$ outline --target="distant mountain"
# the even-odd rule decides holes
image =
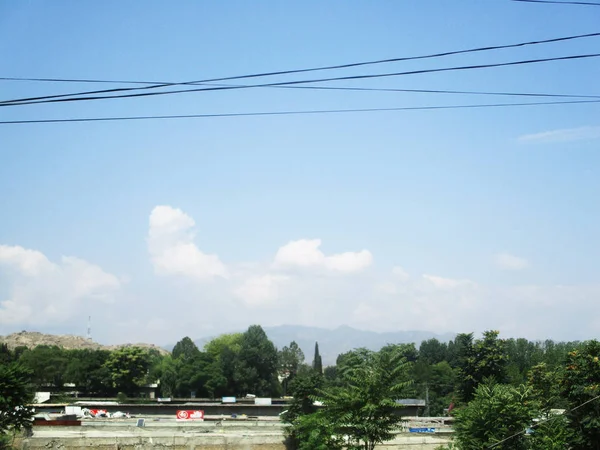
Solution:
[[[0,344],[6,344],[10,350],[22,346],[29,348],[33,348],[40,345],[55,346],[70,350],[74,349],[107,350],[114,350],[124,347],[130,347],[134,346],[149,349],[153,349],[158,351],[162,354],[168,354],[166,350],[153,344],[140,343],[134,344],[124,344],[109,346],[105,346],[80,336],[68,335],[55,335],[24,331],[4,336],[0,336]]]
[[[324,365],[334,365],[338,355],[356,348],[363,347],[376,351],[388,343],[414,343],[418,346],[424,340],[436,338],[442,342],[446,342],[455,338],[454,333],[437,334],[425,331],[403,331],[379,333],[370,331],[360,330],[347,326],[341,326],[335,329],[330,329],[292,325],[284,325],[273,327],[263,327],[269,338],[279,349],[289,345],[291,341],[295,341],[303,351],[307,362],[311,362],[313,357],[315,342],[319,342],[319,349]],[[212,337],[205,337],[195,340],[196,345],[201,349]]]

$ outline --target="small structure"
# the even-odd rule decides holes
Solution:
[[[399,411],[399,415],[408,417],[410,416],[415,417],[419,416],[424,410],[427,405],[426,400],[420,399],[400,399],[395,402],[404,407]]]

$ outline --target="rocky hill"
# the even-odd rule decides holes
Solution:
[[[138,347],[156,350],[162,354],[168,354],[166,350],[153,344],[141,343],[131,344],[131,343],[109,346],[105,346],[80,336],[68,335],[55,335],[23,331],[5,336],[0,336],[0,343],[4,343],[11,349],[21,346],[29,348],[33,348],[40,345],[56,346],[69,349],[113,350],[124,347]]]

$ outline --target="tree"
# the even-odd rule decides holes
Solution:
[[[277,363],[278,357],[276,347],[268,338],[261,326],[257,325],[251,325],[242,337],[240,351],[237,359],[238,363],[235,369],[235,378],[242,395],[247,394],[252,394],[260,396],[270,396],[277,393],[280,388],[277,378]]]
[[[30,428],[32,424],[31,420],[34,413],[32,408],[28,405],[33,401],[33,396],[29,386],[31,372],[19,364],[13,363],[6,364],[0,364],[0,439],[12,430],[17,431],[23,428]]]
[[[288,405],[287,412],[282,416],[285,423],[293,423],[301,416],[315,413],[317,410],[313,399],[318,393],[323,386],[323,378],[312,370],[309,372],[298,376],[291,381],[289,388],[293,398]]]
[[[541,412],[544,416],[548,416],[551,409],[556,408],[563,408],[567,406],[564,400],[561,396],[560,385],[563,374],[556,369],[550,370],[545,363],[540,363],[531,368],[527,376],[527,384],[531,389],[533,398],[539,403]]]
[[[469,402],[472,398],[477,387],[485,378],[492,378],[501,383],[505,381],[506,377],[506,366],[508,358],[505,349],[505,345],[503,341],[498,338],[499,331],[487,331],[483,333],[483,338],[472,343],[472,334],[456,336],[460,340],[457,346],[460,350],[457,354],[458,376],[459,381],[458,388],[461,397],[464,402]]]
[[[27,350],[20,356],[19,361],[24,367],[32,372],[32,381],[37,388],[41,388],[51,386],[58,388],[62,387],[65,381],[64,377],[69,361],[67,351],[57,346],[51,346],[41,345],[31,349]]]
[[[332,425],[338,436],[347,436],[350,446],[366,450],[373,450],[376,445],[392,438],[393,432],[402,420],[399,414],[402,405],[397,403],[409,385],[408,374],[409,366],[401,352],[390,352],[366,353],[362,352],[350,357],[341,375],[345,382],[344,386],[331,388],[321,391],[321,400],[326,407],[317,414],[327,423]]]
[[[534,366],[542,362],[543,358],[543,352],[541,348],[533,342],[523,338],[513,339],[506,339],[505,344],[507,359],[507,369],[510,381],[514,384],[521,384],[525,382],[529,370]]]
[[[132,395],[136,394],[139,388],[146,382],[146,378],[149,368],[148,354],[144,349],[137,347],[123,347],[112,352],[108,358],[104,366],[108,371],[112,386],[119,391],[128,395]]]
[[[336,426],[323,417],[323,413],[319,412],[317,413],[299,416],[294,422],[292,431],[287,434],[286,447],[296,450],[341,450],[346,448],[344,440],[341,436],[336,435]]]
[[[65,380],[76,385],[78,389],[82,391],[86,394],[98,394],[102,395],[113,394],[111,383],[107,381],[109,378],[109,372],[105,364],[111,352],[104,350],[95,350],[83,349],[81,350],[70,350],[68,354],[68,364],[64,376]]]
[[[433,365],[441,362],[446,360],[447,356],[448,347],[446,343],[442,343],[435,338],[430,338],[432,339],[422,341],[419,348],[419,359],[425,361],[429,364]]]
[[[279,370],[280,375],[283,379],[283,394],[287,395],[287,388],[290,383],[298,373],[299,366],[303,363],[305,358],[304,354],[296,342],[292,341],[289,347],[285,346],[283,348],[278,354]]]
[[[455,412],[454,439],[460,450],[480,450],[495,445],[495,450],[524,450],[528,448],[528,438],[524,432],[526,428],[531,426],[538,412],[536,405],[531,398],[531,391],[523,385],[517,387],[495,383],[493,380],[487,380],[479,384],[470,403]]]
[[[320,374],[322,374],[323,370],[322,363],[322,359],[320,355],[319,350],[318,342],[315,343],[315,348],[313,362],[312,366],[315,371]]]
[[[177,372],[176,363],[172,356],[168,355],[162,359],[157,369],[157,374],[159,381],[160,392],[162,397],[171,397],[175,396],[177,387]]]
[[[215,357],[215,358],[220,356],[225,348],[229,348],[234,354],[239,354],[243,337],[243,333],[232,333],[230,334],[223,334],[213,339],[204,345],[204,351],[205,351]]]
[[[562,393],[568,402],[569,408],[566,415],[574,432],[571,448],[575,450],[600,450],[600,401],[598,397],[600,393],[600,342],[593,340],[587,342],[579,349],[568,353],[562,386]]]
[[[176,359],[188,360],[192,360],[199,356],[200,351],[194,342],[190,338],[186,336],[175,345],[172,352],[172,357]]]

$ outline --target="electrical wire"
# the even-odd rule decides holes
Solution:
[[[596,6],[600,6],[600,3],[593,2],[575,1],[568,1],[548,0],[510,0],[516,2],[539,3],[554,4],[573,5]]]
[[[351,87],[349,86],[322,86],[282,85],[280,86],[264,86],[268,88],[291,89],[318,90],[348,91],[381,92],[421,93],[432,94],[449,94],[472,95],[499,96],[512,96],[558,98],[600,98],[600,95],[565,94],[545,93],[513,92],[483,91],[469,91],[441,89],[412,89],[390,88]],[[204,83],[205,86],[244,87],[249,87],[248,85]],[[128,81],[124,83],[152,84],[154,82],[146,81]],[[121,81],[106,80],[97,82],[106,83],[122,83]]]
[[[600,36],[600,33],[588,33],[586,34],[574,35],[535,41],[530,41],[513,44],[509,44],[474,48],[416,56],[394,58],[317,67],[282,71],[267,72],[243,75],[208,79],[187,82],[173,83],[158,83],[150,86],[88,91],[52,96],[48,96],[42,97],[47,99],[71,96],[90,95],[138,90],[153,89],[178,85],[192,85],[213,82],[281,75],[327,70],[342,69],[362,66],[414,60],[436,58],[454,55],[487,51],[522,47],[543,44],[561,42]],[[53,82],[76,82],[95,83],[99,80],[75,80],[51,78],[28,78],[5,77],[0,80],[42,81]],[[15,101],[25,101],[29,99],[16,99]]]
[[[345,109],[291,111],[265,112],[233,113],[209,114],[169,115],[133,116],[113,117],[83,118],[47,119],[0,121],[0,125],[17,124],[52,123],[81,122],[120,121],[129,120],[141,120],[203,118],[237,117],[260,116],[273,116],[296,115],[323,114],[373,112],[427,110],[468,109],[533,106],[568,104],[579,104],[600,103],[600,100],[575,100],[573,101],[537,102],[462,105],[430,106],[383,108]]]
[[[574,411],[600,398],[600,394],[599,396],[594,397],[579,405],[571,409],[560,414],[555,415],[551,417],[537,423],[530,427],[532,429],[537,427],[542,424],[550,421]],[[487,450],[490,450],[507,441],[514,438],[526,433],[526,429],[522,431],[514,434],[510,436],[487,447]]]
[[[263,87],[282,86],[286,86],[311,83],[316,83],[346,80],[356,80],[410,75],[454,71],[458,71],[532,64],[544,62],[573,60],[599,57],[600,53],[595,54],[573,55],[559,57],[514,61],[502,63],[487,64],[447,67],[443,68],[425,69],[391,73],[358,75],[305,80],[298,80],[292,81],[250,85],[219,86],[204,88],[178,90],[129,94],[123,94],[111,96],[77,97],[47,99],[41,100],[34,99],[30,100],[9,100],[0,102],[0,106],[10,106],[49,103],[98,100],[121,98],[127,98],[142,97],[206,91],[214,91]]]

